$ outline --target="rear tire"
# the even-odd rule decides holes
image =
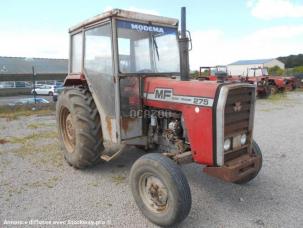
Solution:
[[[255,173],[253,173],[242,179],[235,182],[233,183],[240,184],[244,184],[250,181],[256,177],[260,171],[262,167],[263,159],[261,150],[257,143],[254,141],[253,140],[252,147],[253,153],[258,156],[261,156],[261,161],[260,165]]]
[[[59,138],[64,148],[64,157],[68,164],[79,169],[91,166],[99,162],[101,153],[104,149],[103,144],[101,129],[100,117],[93,99],[88,89],[82,88],[65,88],[57,99],[56,109],[57,125],[59,134]]]
[[[167,157],[157,153],[152,153],[143,156],[137,160],[131,168],[130,177],[130,183],[133,196],[137,205],[145,217],[146,217],[152,222],[160,226],[172,226],[184,220],[190,212],[191,206],[191,194],[189,186],[185,176],[178,165]]]
[[[49,96],[53,96],[53,92],[50,91],[48,94]]]

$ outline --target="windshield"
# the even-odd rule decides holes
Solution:
[[[168,27],[159,26],[118,20],[117,24],[118,30],[119,69],[121,73],[165,73],[178,72],[180,71],[179,62],[179,51],[177,37],[177,29]]]

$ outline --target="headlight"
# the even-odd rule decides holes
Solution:
[[[231,141],[228,137],[226,140],[225,138],[224,145],[224,151],[228,151],[231,147]]]
[[[240,138],[241,145],[244,145],[246,142],[247,138],[246,134],[242,134],[241,136],[241,140]]]

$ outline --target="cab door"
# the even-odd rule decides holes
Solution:
[[[113,63],[112,38],[112,33],[111,22],[109,21],[87,29],[84,33],[84,56],[83,71],[86,77],[91,92],[100,114],[103,138],[103,140],[113,143],[117,143],[117,135],[116,118],[115,105],[116,99],[114,82]]]

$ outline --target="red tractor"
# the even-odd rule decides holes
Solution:
[[[257,87],[257,95],[260,97],[268,97],[271,93],[272,95],[272,86],[269,80],[266,68],[248,68],[246,77],[241,77],[242,81],[243,81],[247,82],[251,84],[255,84]]]
[[[228,74],[227,67],[225,66],[215,66],[213,67],[200,67],[199,71],[199,75],[198,79],[201,80],[206,80],[215,81],[219,78],[221,77],[224,80],[228,80]]]
[[[131,153],[131,147],[124,149],[131,145],[154,151],[141,157],[132,166],[129,178],[131,190],[137,206],[150,221],[161,226],[173,226],[186,218],[190,211],[192,202],[189,184],[179,165],[194,162],[204,166],[204,172],[225,181],[240,184],[248,182],[257,176],[262,166],[262,154],[258,145],[253,139],[255,104],[255,86],[245,83],[236,83],[213,81],[189,80],[189,64],[188,53],[190,40],[186,33],[185,18],[185,8],[182,8],[181,33],[177,32],[179,23],[177,19],[157,16],[116,9],[104,13],[85,21],[70,29],[70,50],[69,73],[64,83],[65,88],[59,95],[56,108],[59,136],[65,149],[63,152],[66,162],[75,168],[80,169],[95,165],[101,160],[108,162],[116,158],[122,153]]]
[[[267,81],[267,86],[266,87],[270,89],[270,94],[275,94],[278,92],[284,92],[286,88],[286,81],[283,77],[275,76],[269,76],[269,74],[267,68],[263,68],[259,67],[257,68],[248,68],[247,73],[247,75],[248,81],[255,82],[253,83],[258,84],[259,81]]]
[[[283,77],[283,78],[285,82],[285,89],[288,91],[292,91],[296,89],[298,86],[299,88],[299,83],[296,77],[292,76],[287,76]]]
[[[249,68],[248,71],[247,76],[245,77],[228,75],[228,70],[226,66],[217,66],[213,67],[200,67],[199,75],[198,79],[201,80],[206,80],[215,81],[220,78],[221,80],[233,82],[245,82],[251,84],[255,84],[257,87],[257,96],[260,97],[267,97],[270,95],[271,91],[271,87],[269,86],[268,77],[264,76],[261,74],[258,75],[258,71],[260,70],[259,74],[260,73],[262,69],[258,68]]]

